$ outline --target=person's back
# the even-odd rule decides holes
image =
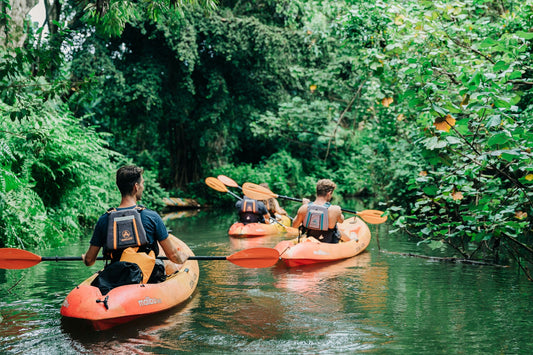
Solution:
[[[245,196],[243,199],[236,202],[235,207],[237,208],[239,217],[239,221],[244,224],[255,223],[269,223],[270,215],[266,207],[263,202],[251,199]]]
[[[144,283],[156,279],[151,270],[160,270],[160,266],[154,269],[160,245],[168,258],[174,263],[182,264],[187,260],[188,255],[176,249],[161,218],[156,212],[137,205],[137,201],[141,199],[144,187],[143,169],[133,166],[124,166],[117,170],[116,182],[122,196],[120,205],[116,208],[110,209],[100,217],[95,227],[88,251],[81,257],[87,266],[93,266],[100,249],[104,247],[104,256],[110,259],[112,265],[121,262],[130,262],[136,264],[142,271]],[[139,241],[132,244],[115,244],[121,238],[115,234],[118,228],[124,240],[139,239]],[[138,215],[134,210],[138,210]]]
[[[336,186],[334,182],[328,179],[323,179],[318,181],[317,186],[317,195],[315,201],[301,206],[293,222],[293,227],[301,227],[303,231],[307,236],[315,238],[322,242],[329,243],[338,243],[340,236],[337,227],[337,223],[342,223],[344,220],[340,206],[330,204],[333,192]]]

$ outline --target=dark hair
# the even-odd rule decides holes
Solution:
[[[317,196],[325,196],[328,192],[332,191],[336,188],[336,184],[331,180],[327,179],[322,179],[317,182],[316,191]]]
[[[143,169],[132,165],[127,165],[129,166],[124,166],[118,169],[116,175],[116,183],[122,196],[128,195],[132,192],[134,187],[136,183],[140,183],[142,175],[144,171]]]

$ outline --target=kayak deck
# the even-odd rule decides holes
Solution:
[[[196,288],[198,282],[199,272],[198,262],[194,260],[187,261],[177,270],[178,265],[166,260],[165,264],[168,277],[164,282],[151,284],[138,284],[126,285],[114,288],[105,295],[102,295],[99,288],[89,285],[96,278],[97,273],[88,278],[69,293],[62,304],[60,312],[62,316],[69,318],[84,319],[91,323],[95,330],[105,330],[133,320],[142,316],[163,311],[173,307],[189,299]],[[191,251],[181,240],[171,236],[175,244],[183,251],[192,255]]]
[[[244,224],[240,222],[235,222],[230,228],[228,232],[229,236],[239,238],[261,237],[266,236],[283,234],[285,233],[289,235],[298,235],[298,229],[294,228],[290,226],[290,220],[287,216],[283,216],[278,222],[271,222],[270,224],[260,223],[254,223]]]
[[[356,217],[352,217],[337,225],[342,237],[342,241],[338,243],[323,243],[312,237],[303,237],[278,243],[275,247],[280,254],[280,258],[288,267],[294,267],[346,259],[357,255],[364,251],[370,242],[371,234],[367,225],[360,219]]]

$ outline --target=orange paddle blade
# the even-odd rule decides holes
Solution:
[[[270,190],[269,189],[259,185],[253,183],[247,182],[245,182],[242,187],[243,193],[247,196],[252,199],[259,200],[266,200],[270,198],[276,198],[279,196]]]
[[[212,177],[208,177],[205,179],[205,183],[211,188],[220,192],[229,192],[229,191],[225,185],[221,181],[216,178]]]
[[[272,266],[278,262],[279,258],[279,252],[273,248],[268,248],[260,247],[258,248],[251,248],[242,250],[233,254],[227,258],[227,260],[239,266],[249,268],[264,268]]]
[[[224,175],[219,175],[218,174],[217,179],[221,181],[224,185],[237,188],[241,188],[236,181]]]
[[[42,258],[35,254],[28,251],[14,248],[0,248],[0,269],[22,269],[29,268],[41,262]]]
[[[371,224],[379,224],[383,223],[387,220],[388,216],[383,216],[384,212],[383,211],[375,210],[365,210],[356,213],[357,217],[358,216],[366,222],[370,223]]]

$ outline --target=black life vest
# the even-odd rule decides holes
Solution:
[[[245,224],[251,223],[255,223],[264,222],[264,218],[258,213],[257,208],[257,201],[250,199],[244,199],[240,207],[239,211],[240,221]]]
[[[141,220],[141,216],[140,212],[146,208],[142,206],[137,206],[130,209],[119,210],[112,208],[107,211],[108,215],[108,229],[105,249],[103,255],[110,258],[114,261],[119,260],[123,251],[129,247],[139,247],[138,251],[147,253],[152,249],[149,244],[144,227]]]

